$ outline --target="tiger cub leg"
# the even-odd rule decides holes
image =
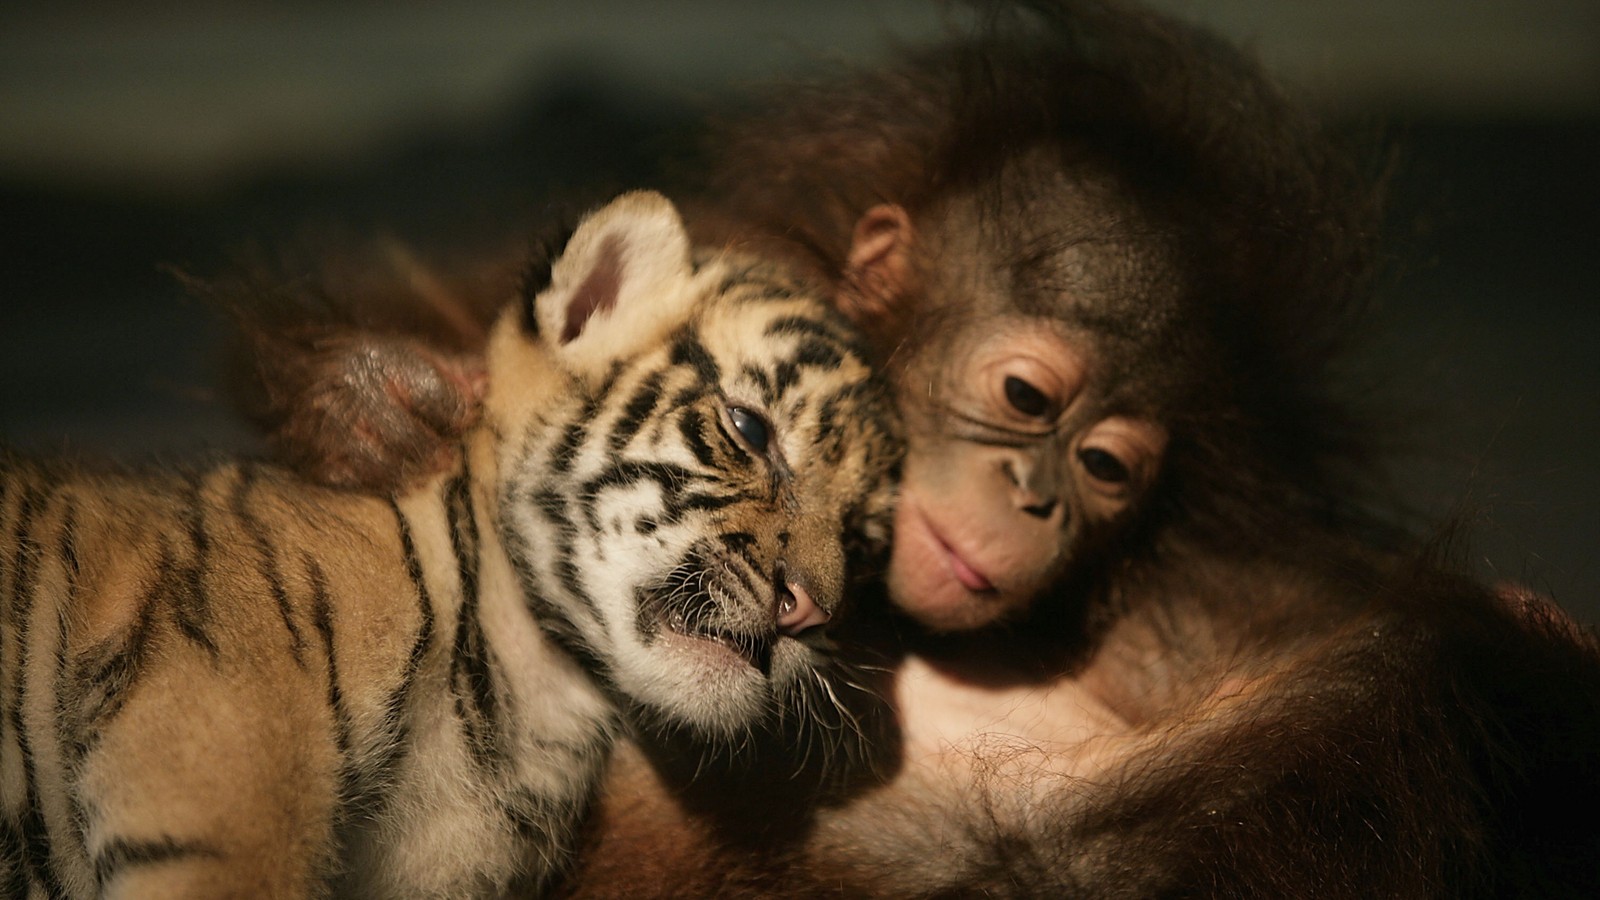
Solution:
[[[100,889],[106,897],[132,898],[319,897],[335,872],[334,819],[337,808],[340,755],[330,712],[307,678],[265,679],[244,662],[245,677],[218,677],[229,664],[194,648],[176,663],[143,673],[101,729],[90,728],[91,748],[84,755],[76,783],[85,827],[84,846]]]

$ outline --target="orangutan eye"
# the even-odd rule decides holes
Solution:
[[[1015,376],[1006,376],[1003,386],[1006,399],[1013,409],[1027,417],[1043,417],[1049,412],[1051,404],[1050,398],[1032,384]]]
[[[1078,459],[1090,476],[1098,480],[1113,484],[1122,484],[1131,480],[1131,474],[1127,466],[1113,454],[1099,448],[1084,448],[1078,451]]]
[[[757,453],[766,453],[770,439],[770,428],[760,415],[746,408],[735,406],[727,406],[728,418],[733,428],[748,446]]]

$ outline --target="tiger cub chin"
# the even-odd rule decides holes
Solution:
[[[278,469],[241,461],[191,473],[96,474],[10,458],[0,461],[0,875],[9,897],[494,896],[512,889],[544,890],[559,875],[614,738],[636,716],[724,741],[752,726],[813,664],[801,633],[829,619],[845,592],[845,535],[883,539],[896,454],[885,398],[849,328],[822,302],[758,261],[692,254],[676,210],[658,194],[625,195],[583,221],[552,268],[549,287],[503,313],[487,348],[489,387],[482,421],[465,439],[460,470],[388,500],[311,487]]]

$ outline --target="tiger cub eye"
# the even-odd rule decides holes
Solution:
[[[734,429],[750,448],[759,453],[765,453],[770,440],[770,429],[760,415],[743,407],[729,406],[727,412]]]

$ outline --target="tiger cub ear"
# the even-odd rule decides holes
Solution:
[[[533,318],[540,338],[552,344],[572,367],[602,375],[612,361],[639,348],[659,345],[666,332],[685,322],[695,306],[689,239],[677,210],[664,195],[641,190],[623,195],[583,219],[551,269],[549,286],[533,300]]]

